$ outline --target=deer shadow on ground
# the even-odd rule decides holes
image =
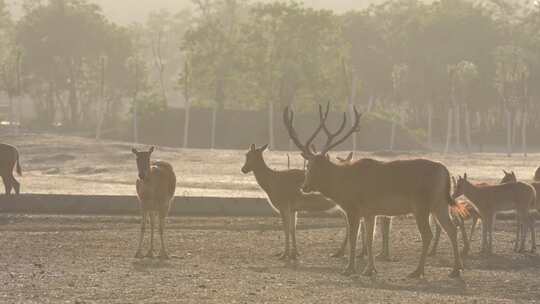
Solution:
[[[518,253],[498,254],[494,253],[489,255],[481,254],[470,255],[466,260],[467,268],[485,270],[492,270],[515,271],[531,269],[540,269],[540,255],[533,253]]]

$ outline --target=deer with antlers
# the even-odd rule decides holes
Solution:
[[[157,215],[158,221],[161,244],[160,258],[164,259],[168,258],[164,240],[164,232],[165,220],[170,208],[171,202],[174,196],[176,185],[176,177],[172,165],[163,161],[156,161],[151,163],[150,159],[155,147],[151,147],[148,151],[139,151],[133,148],[132,151],[136,156],[136,160],[138,172],[138,179],[136,183],[136,188],[142,217],[141,222],[141,228],[138,246],[135,258],[143,258],[142,247],[147,220],[150,220],[150,248],[148,252],[145,256],[153,258],[154,231],[154,220]]]
[[[382,247],[381,251],[377,256],[378,259],[389,261],[390,259],[390,234],[392,217],[380,216],[376,218],[379,222],[382,242]],[[362,222],[361,229],[362,244],[361,257],[367,255],[366,238],[366,229],[365,224],[366,223]],[[354,153],[350,152],[345,158],[338,156],[336,158],[340,164],[351,164],[353,161]],[[347,242],[346,240],[343,245],[342,249],[345,250]],[[348,239],[348,228],[347,230],[346,239]]]
[[[527,229],[531,229],[531,241],[532,251],[536,246],[534,228],[530,226],[532,221],[529,220],[529,209],[535,205],[536,199],[536,191],[532,186],[522,182],[508,183],[493,185],[475,185],[469,182],[466,173],[463,177],[459,177],[452,197],[455,199],[463,195],[469,199],[478,209],[482,218],[482,237],[481,252],[485,254],[492,254],[493,229],[496,213],[502,211],[516,210],[518,220],[516,238],[517,240],[514,247],[514,251],[521,252],[525,252],[525,240]]]
[[[347,164],[337,164],[330,161],[327,153],[345,141],[358,130],[361,116],[354,107],[354,121],[351,128],[341,138],[336,139],[345,129],[347,116],[344,112],[342,124],[334,134],[326,128],[327,113],[324,113],[319,105],[320,124],[316,131],[324,130],[327,136],[327,141],[320,153],[315,153],[309,145],[302,144],[293,125],[294,113],[287,107],[282,115],[290,138],[302,153],[308,164],[302,190],[307,193],[317,191],[335,201],[345,212],[348,220],[350,252],[348,265],[345,271],[346,276],[356,272],[355,250],[360,219],[365,218],[368,262],[363,272],[364,275],[373,275],[376,271],[372,249],[375,216],[381,215],[392,216],[414,213],[423,244],[418,267],[408,276],[412,278],[423,277],[427,253],[433,236],[429,223],[429,214],[433,214],[451,240],[454,257],[454,265],[450,276],[455,277],[460,276],[463,266],[457,242],[457,230],[450,217],[448,206],[458,208],[450,194],[451,186],[450,175],[446,167],[440,163],[422,159],[383,162],[371,159],[363,159]]]

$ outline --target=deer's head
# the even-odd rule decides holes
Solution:
[[[458,177],[457,181],[452,177],[454,185],[454,189],[453,192],[452,197],[454,200],[463,195],[465,195],[465,190],[470,184],[470,183],[467,178],[467,174],[465,173],[463,177],[459,176]]]
[[[354,133],[358,131],[361,115],[354,107],[354,121],[352,127],[342,136],[337,141],[336,139],[345,129],[347,121],[347,116],[344,112],[342,123],[336,132],[330,132],[326,126],[326,122],[329,111],[329,103],[323,112],[323,107],[319,105],[320,124],[305,144],[302,144],[293,125],[294,118],[294,114],[287,106],[284,111],[283,118],[287,130],[292,141],[300,150],[303,157],[307,162],[306,175],[301,189],[306,192],[320,191],[328,181],[328,173],[332,165],[333,165],[327,153],[332,149],[336,147],[348,139]],[[320,152],[316,152],[313,147],[312,143],[321,130],[326,134],[327,138],[326,143]]]
[[[138,175],[139,179],[143,180],[147,177],[150,170],[150,159],[152,152],[156,149],[152,146],[148,151],[138,151],[137,149],[133,148],[132,147],[132,151],[136,156],[136,160],[138,172]]]
[[[253,143],[246,154],[246,158],[245,163],[241,169],[242,173],[247,174],[253,171],[255,167],[263,162],[263,152],[267,149],[268,145],[268,144],[258,148],[257,149]]]
[[[515,171],[506,172],[508,171],[503,170],[504,176],[501,181],[500,183],[502,184],[505,183],[513,183],[517,182],[517,178],[514,172]]]

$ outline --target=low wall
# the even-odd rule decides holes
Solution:
[[[54,195],[32,194],[25,194],[18,196],[0,196],[0,213],[51,214],[100,214],[113,215],[138,214],[138,202],[136,196],[99,196],[77,195]],[[240,216],[272,216],[273,212],[264,199],[254,198],[225,198],[203,197],[175,197],[170,212],[171,215],[199,215]]]

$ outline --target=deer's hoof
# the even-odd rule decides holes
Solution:
[[[134,257],[136,258],[140,258],[139,259],[144,257],[141,251],[139,250],[138,250],[135,255]]]
[[[461,269],[453,269],[451,273],[450,271],[449,277],[452,278],[457,278],[461,277]]]
[[[154,256],[153,250],[149,250],[145,256],[145,257],[149,258],[153,258]]]
[[[355,267],[350,266],[348,267],[341,273],[345,276],[350,276],[356,274],[357,272],[355,268]]]
[[[418,269],[416,270],[407,276],[409,278],[414,279],[418,279],[424,277],[424,270]]]
[[[170,258],[167,252],[165,251],[161,251],[159,255],[159,258],[163,260],[169,259]]]
[[[362,275],[365,276],[370,277],[376,274],[377,273],[376,269],[372,266],[365,266],[367,267],[363,270]]]

